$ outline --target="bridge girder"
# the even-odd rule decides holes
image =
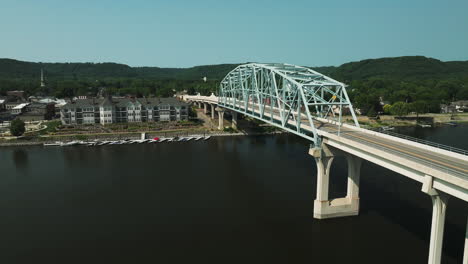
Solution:
[[[360,127],[344,84],[308,68],[287,64],[270,64],[250,63],[239,66],[226,75],[220,84],[219,97],[219,104],[226,108],[256,117],[261,120],[311,140],[318,146],[320,142],[314,122],[317,118],[327,119],[342,124],[343,109],[347,107],[352,116],[355,126]],[[313,131],[305,131],[301,129],[301,123],[307,123]]]

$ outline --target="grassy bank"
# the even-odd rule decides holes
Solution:
[[[402,117],[390,115],[382,115],[377,118],[370,118],[366,116],[358,116],[358,120],[359,124],[365,128],[377,128],[387,126],[391,126],[395,127],[400,126],[416,126],[419,124],[428,124],[432,126],[436,126],[443,125],[448,122],[463,123],[468,122],[468,113],[458,113],[456,114],[430,114],[412,115],[402,116]],[[351,116],[342,117],[346,123],[353,123]]]

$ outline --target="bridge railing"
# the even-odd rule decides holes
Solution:
[[[468,151],[466,150],[453,147],[433,142],[426,140],[420,139],[413,137],[393,132],[389,131],[383,130],[374,129],[374,131],[392,136],[416,142],[422,144],[442,149],[452,152],[468,156]]]
[[[409,159],[407,160],[414,160],[418,162],[420,164],[422,164],[427,167],[449,174],[458,176],[464,178],[465,180],[467,176],[466,173],[458,171],[449,167],[445,166],[438,165],[437,163],[429,162],[428,160],[422,159],[416,156],[390,148],[384,146],[381,150],[400,157],[405,157]],[[357,138],[353,138],[353,140],[367,145],[367,141]]]

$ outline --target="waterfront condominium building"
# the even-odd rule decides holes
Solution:
[[[104,125],[112,123],[141,122],[172,121],[188,120],[188,113],[189,105],[174,98],[104,98],[102,99],[78,99],[64,105],[61,109],[60,114],[62,124],[92,124],[99,123]]]

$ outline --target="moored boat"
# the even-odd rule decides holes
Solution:
[[[61,146],[62,142],[58,141],[51,143],[43,143],[44,146]]]

